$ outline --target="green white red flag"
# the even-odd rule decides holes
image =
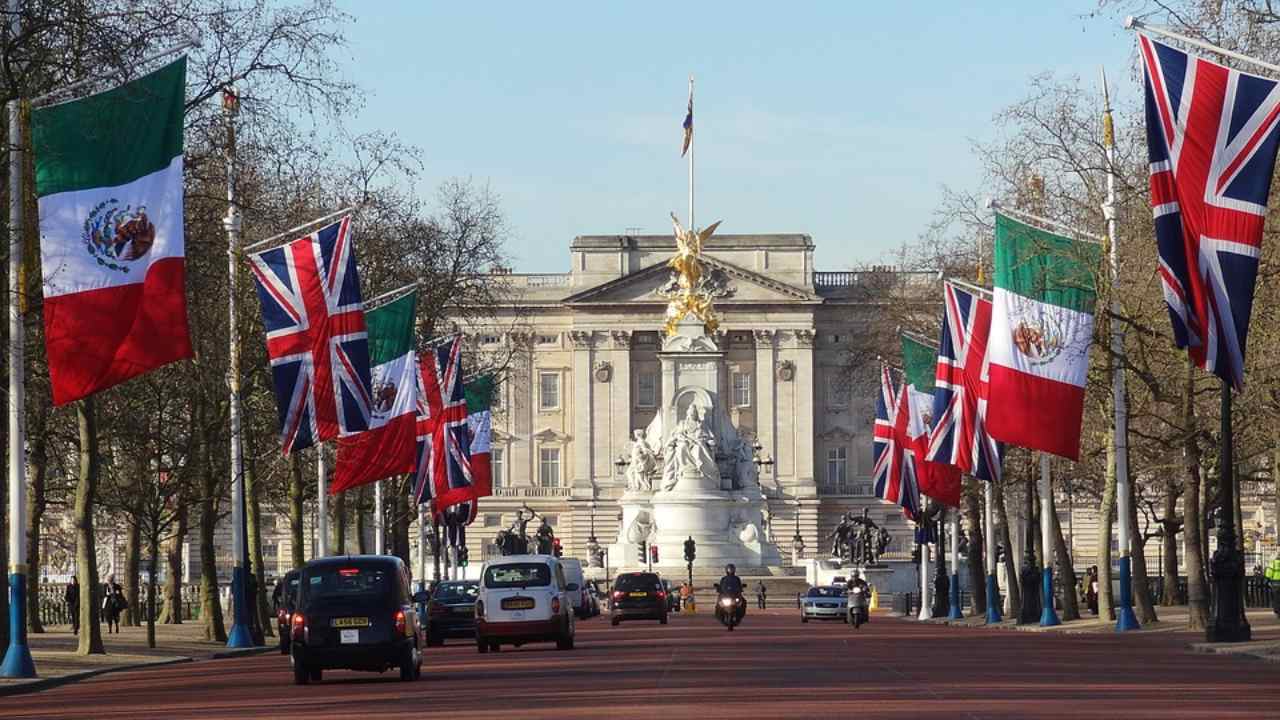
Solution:
[[[355,435],[339,438],[334,478],[329,488],[331,494],[397,475],[413,472],[416,462],[417,363],[414,342],[416,291],[411,293],[365,313],[370,358],[372,398],[369,428]]]
[[[178,360],[192,357],[185,301],[183,146],[186,57],[150,74],[102,93],[32,111],[31,124],[40,225],[46,347],[55,406],[78,400]]]
[[[497,388],[495,378],[491,375],[484,375],[466,382],[464,388],[468,413],[467,420],[471,436],[470,445],[472,480],[475,498],[492,495],[491,447],[492,425],[491,413],[492,401]]]
[[[1075,240],[996,214],[993,316],[989,340],[990,386],[987,415],[989,433],[996,440],[1077,460],[1096,297],[1094,275],[1101,258],[1101,245]]]
[[[959,507],[962,472],[950,464],[926,461],[932,432],[937,353],[937,349],[903,334],[901,341],[909,418],[906,423],[905,449],[910,454],[920,493],[950,506]]]

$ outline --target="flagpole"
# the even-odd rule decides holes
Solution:
[[[328,557],[328,504],[327,499],[328,489],[327,468],[325,459],[324,444],[316,444],[317,478],[317,488],[318,492],[317,505],[317,557]]]
[[[930,573],[929,568],[929,552],[928,531],[926,523],[918,523],[921,530],[920,555],[921,605],[917,620],[924,621],[932,618],[929,588]],[[920,493],[920,513],[923,518],[928,502],[928,497]]]
[[[65,95],[73,94],[82,89],[103,83],[107,80],[102,77],[98,76],[64,86],[45,94],[37,96],[31,99],[31,107],[43,107],[69,101],[73,99],[69,97],[62,99]],[[182,52],[191,48],[200,47],[202,42],[197,38],[190,38],[178,44],[155,53],[132,63],[131,68],[144,67],[162,58]]]
[[[997,546],[995,537],[994,516],[994,496],[993,481],[984,481],[984,516],[986,528],[986,534],[984,538],[986,546],[986,565],[987,569],[986,582],[987,607],[986,620],[987,624],[994,624],[1002,621],[1001,603],[997,578],[996,562]]]
[[[689,228],[691,232],[696,232],[696,227],[694,213],[694,200],[695,196],[694,187],[694,161],[695,141],[693,129],[691,127],[688,154],[688,178]],[[689,80],[689,92],[690,114],[692,111],[692,104],[694,85],[694,79],[691,73]]]
[[[1042,612],[1040,624],[1043,628],[1062,624],[1054,608],[1053,577],[1053,562],[1054,550],[1051,532],[1052,492],[1050,458],[1048,453],[1040,452],[1040,476],[1039,487],[1041,510],[1040,526],[1042,545]]]
[[[988,200],[987,205],[998,213],[1019,221],[1029,224],[1037,223],[1050,227],[1057,231],[1074,235],[1074,239],[1086,242],[1104,243],[1107,238],[1074,228],[1058,221],[1035,214],[1017,209],[1007,207],[994,200]]]
[[[356,206],[348,206],[341,209],[304,223],[279,233],[263,240],[257,241],[243,248],[246,252],[290,236],[305,229],[332,219],[339,217],[356,209]]]
[[[376,481],[375,486],[374,515],[375,543],[375,554],[380,555],[384,555],[385,545],[385,536],[383,516],[383,486],[382,481]]]
[[[227,135],[225,151],[228,210],[223,222],[229,245],[228,260],[229,285],[228,298],[229,340],[229,367],[228,371],[229,399],[232,544],[233,548],[232,593],[234,611],[232,627],[227,640],[227,648],[253,648],[247,589],[247,547],[245,532],[245,504],[240,383],[240,350],[237,308],[238,270],[240,251],[241,214],[236,200],[235,123],[239,102],[233,87],[223,91],[223,112]]]
[[[1114,447],[1118,526],[1119,563],[1119,588],[1120,602],[1116,612],[1116,631],[1136,630],[1140,627],[1132,608],[1131,541],[1131,499],[1128,460],[1127,428],[1128,422],[1127,395],[1124,362],[1124,327],[1118,320],[1121,310],[1118,295],[1119,288],[1114,146],[1114,128],[1104,67],[1101,73],[1104,101],[1103,127],[1107,169],[1107,196],[1102,208],[1107,225],[1109,273],[1111,281],[1110,304],[1110,338],[1114,415]]]
[[[959,540],[960,536],[959,519],[959,508],[949,509],[949,525],[951,540],[949,551],[950,579],[949,594],[949,610],[948,619],[956,620],[964,617],[960,600],[959,571]]]
[[[24,353],[24,333],[21,298],[26,289],[21,287],[24,238],[23,205],[26,191],[23,180],[23,154],[22,99],[13,99],[8,103],[9,123],[9,221],[9,288],[8,459],[9,535],[7,539],[9,556],[8,583],[10,638],[0,669],[0,678],[36,678],[36,670],[27,639],[27,549],[25,420]],[[10,39],[21,34],[21,0],[8,0]]]
[[[1160,35],[1228,57],[1280,74],[1280,67],[1246,55],[1232,51],[1210,43],[1158,26],[1149,25],[1132,16],[1127,16],[1123,25],[1127,29]]]

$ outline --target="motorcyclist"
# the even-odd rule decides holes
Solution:
[[[850,614],[850,620],[852,621],[852,613],[856,610],[860,610],[866,618],[870,597],[870,589],[868,584],[862,576],[861,571],[855,571],[854,575],[846,584],[846,597]],[[860,594],[854,591],[859,588]]]
[[[744,595],[744,590],[741,578],[736,575],[736,566],[730,562],[725,569],[725,574],[717,585],[719,597],[733,597],[737,602],[736,622],[740,622],[745,614],[746,609]]]

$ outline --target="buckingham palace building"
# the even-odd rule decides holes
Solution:
[[[506,368],[494,407],[492,453],[494,497],[484,499],[467,539],[472,559],[489,555],[495,533],[511,525],[518,509],[528,508],[552,523],[567,555],[583,558],[593,532],[602,546],[617,540],[621,513],[618,500],[626,489],[625,464],[634,431],[650,425],[663,395],[659,356],[666,303],[664,289],[673,281],[667,263],[676,248],[672,235],[579,236],[572,241],[570,271],[554,275],[495,271],[490,281],[504,284],[504,301],[487,317],[469,319],[465,331],[468,350]],[[872,277],[886,272],[816,271],[813,240],[805,234],[713,235],[702,248],[702,259],[721,323],[713,336],[725,359],[720,382],[729,419],[744,437],[755,439],[760,488],[767,499],[766,532],[788,564],[796,557],[829,556],[829,535],[844,513],[870,508],[872,518],[894,534],[888,556],[904,557],[911,548],[910,532],[899,508],[878,502],[871,486],[873,398],[867,383],[850,383],[849,352],[886,300],[864,287]],[[636,563],[634,558],[608,558],[612,567]]]

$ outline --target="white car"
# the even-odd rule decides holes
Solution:
[[[801,616],[802,622],[806,623],[811,619],[830,619],[847,621],[847,600],[844,588],[832,585],[811,587],[801,598]]]
[[[581,561],[575,558],[561,558],[560,562],[564,570],[565,578],[567,583],[579,586],[577,592],[570,593],[570,600],[573,606],[573,611],[577,618],[582,619],[592,616],[590,591],[587,586]]]
[[[550,555],[515,555],[498,558],[485,563],[481,572],[479,595],[475,607],[477,648],[480,653],[498,652],[502,644],[520,645],[533,642],[555,642],[559,650],[570,650],[574,647],[575,619],[570,596],[581,591],[577,583],[567,581],[564,568],[560,560]]]

